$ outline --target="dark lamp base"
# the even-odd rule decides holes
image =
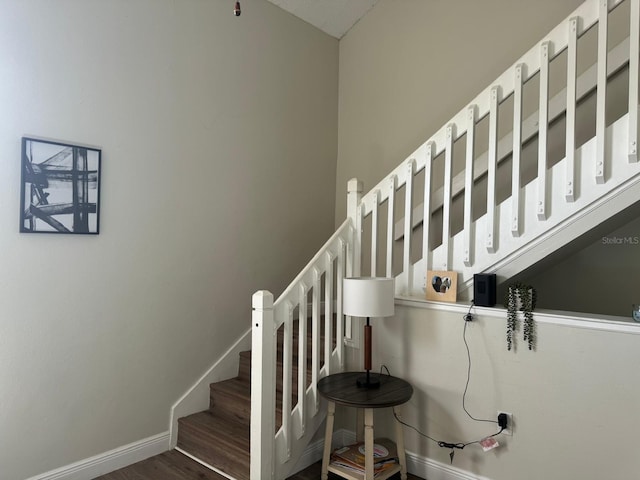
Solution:
[[[368,374],[357,378],[357,387],[367,389],[376,389],[380,387],[380,380],[379,375],[375,374]]]

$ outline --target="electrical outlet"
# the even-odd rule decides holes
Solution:
[[[507,424],[506,428],[502,431],[502,434],[512,436],[514,430],[513,415],[510,413],[502,411],[498,411],[498,415],[499,415],[503,414],[507,416]]]

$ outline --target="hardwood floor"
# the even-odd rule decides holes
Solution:
[[[169,451],[151,458],[108,474],[98,477],[93,480],[227,480],[226,478],[207,469],[196,462],[176,451]],[[319,480],[321,472],[321,464],[317,463],[287,479],[290,480]],[[421,480],[420,478],[409,474],[408,480]],[[330,474],[329,480],[337,480],[341,477]],[[391,479],[399,480],[401,475],[397,474]]]
[[[211,471],[177,451],[173,450],[150,458],[119,470],[99,477],[95,480],[195,480],[227,480],[226,478]]]

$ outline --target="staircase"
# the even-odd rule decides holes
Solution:
[[[237,479],[249,479],[250,407],[250,376],[242,372],[247,369],[242,365],[248,362],[247,356],[241,356],[241,370],[238,377],[211,385],[210,406],[208,410],[179,419],[178,441],[177,449],[215,471]]]
[[[359,347],[358,327],[342,314],[342,278],[363,275],[396,277],[396,295],[424,297],[427,270],[453,270],[458,272],[458,298],[468,299],[474,273],[497,273],[499,281],[513,276],[640,201],[640,163],[638,159],[638,89],[640,54],[640,0],[588,0],[536,45],[363,197],[361,183],[353,179],[348,186],[348,218],[277,300],[266,290],[253,295],[251,371],[248,354],[242,354],[239,377],[212,385],[209,410],[180,419],[178,447],[231,478],[260,480],[285,478],[290,475],[325,416],[316,387],[319,378],[345,369],[345,346]],[[626,8],[624,41],[609,44],[610,12],[617,8]],[[588,35],[595,36],[595,63],[583,69],[577,59]],[[564,85],[558,89],[552,81],[552,66],[561,56],[564,60]],[[549,140],[561,136],[561,144]]]
[[[250,351],[240,352],[238,375],[234,378],[210,384],[209,409],[179,419],[177,450],[223,476],[240,480],[250,480],[250,440],[252,355]],[[335,329],[336,317],[332,316],[328,322],[322,314],[316,332],[311,316],[302,323],[297,311],[292,326],[291,362],[291,368],[286,378],[290,380],[285,383],[285,326],[277,330],[276,340],[277,362],[275,386],[276,397],[275,422],[275,432],[282,428],[282,404],[290,403],[296,405],[300,391],[307,390],[313,381],[311,356],[303,353],[313,349],[314,331],[322,345],[326,338],[331,348],[335,348],[336,342]],[[319,352],[318,360],[320,367],[324,368],[325,361],[324,350]],[[304,362],[305,368],[299,371],[301,354],[305,356]],[[283,402],[285,389],[291,395],[290,401]],[[301,324],[306,335],[299,334]],[[302,345],[298,344],[302,338],[307,340]],[[291,389],[283,388],[285,384],[292,385]],[[333,333],[331,337],[326,336],[326,332]]]

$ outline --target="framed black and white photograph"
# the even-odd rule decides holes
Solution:
[[[31,233],[56,233],[99,234],[99,213],[101,150],[93,148],[24,137],[22,143],[20,232]]]

